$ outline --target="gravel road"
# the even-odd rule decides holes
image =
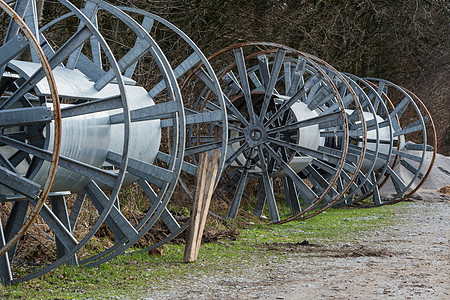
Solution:
[[[438,202],[410,202],[407,208],[400,209],[395,224],[381,228],[374,232],[359,234],[352,242],[335,245],[307,245],[293,244],[272,245],[268,249],[272,253],[264,263],[254,262],[233,266],[220,274],[206,275],[199,272],[167,283],[165,290],[153,290],[144,299],[369,299],[389,298],[394,299],[450,299],[450,203],[447,196]]]

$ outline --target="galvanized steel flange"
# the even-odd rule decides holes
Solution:
[[[225,165],[228,169],[224,176],[225,182],[219,189],[219,195],[231,191],[234,199],[229,203],[228,218],[234,218],[237,214],[249,177],[260,179],[255,208],[253,213],[259,217],[263,214],[265,202],[272,222],[279,222],[294,215],[298,218],[330,195],[335,196],[333,189],[346,162],[348,141],[348,126],[345,107],[333,82],[323,69],[303,54],[283,45],[268,43],[249,42],[231,46],[211,55],[209,59],[214,68],[219,70],[218,77],[222,85],[228,110],[229,148]],[[286,202],[276,201],[273,186],[274,179],[285,185]],[[206,88],[198,100],[207,101],[208,89]],[[358,163],[358,158],[353,154],[352,159]],[[344,190],[348,187],[344,181]]]
[[[32,202],[33,208],[28,214],[26,210],[22,215],[22,224],[12,224],[11,220],[7,220],[4,231],[0,221],[0,236],[1,246],[0,251],[2,275],[2,280],[10,280],[12,276],[9,265],[9,257],[7,251],[11,250],[35,220],[43,206],[51,188],[55,175],[59,157],[61,134],[61,127],[60,104],[54,77],[47,59],[33,33],[21,17],[8,4],[1,0],[0,5],[3,12],[11,18],[4,43],[0,48],[0,72],[1,76],[0,87],[1,92],[0,111],[0,201],[6,201],[6,194],[13,198],[25,198],[28,203]],[[29,153],[2,141],[13,139],[18,136],[29,146],[43,148],[42,140],[39,131],[51,122],[55,125],[53,139],[56,145],[47,153],[50,163],[46,174],[42,181],[38,183],[29,180],[28,175],[32,168],[32,160]],[[26,51],[33,51],[37,63],[41,66],[42,76],[49,88],[48,99],[36,96],[34,84],[30,84],[22,87],[18,81],[19,75],[8,69],[8,63]],[[47,99],[52,103],[48,106],[44,106]]]
[[[186,119],[186,134],[180,137],[182,142],[187,148],[182,151],[178,150],[179,155],[185,154],[181,167],[183,176],[195,176],[197,171],[197,154],[216,149],[220,150],[224,158],[227,150],[226,144],[228,132],[224,129],[218,140],[211,145],[211,140],[204,136],[199,128],[215,126],[226,129],[227,123],[225,105],[220,87],[214,73],[205,56],[193,42],[179,29],[167,21],[153,14],[134,8],[119,7],[124,11],[130,14],[136,20],[141,20],[142,25],[158,43],[158,36],[163,36],[159,31],[168,31],[176,35],[184,41],[184,51],[168,62],[173,68],[176,79],[180,82],[184,81],[185,76],[195,65],[202,64],[202,74],[200,78],[212,88],[215,106],[196,110],[189,102],[189,93],[185,93],[187,89],[182,90]],[[139,222],[136,235],[127,237],[129,241],[117,243],[105,252],[106,255],[97,255],[81,262],[87,266],[94,266],[115,257],[136,243],[151,227],[157,221],[159,217],[170,232],[167,237],[139,251],[149,251],[160,246],[176,237],[186,229],[189,223],[179,224],[173,215],[166,207],[170,197],[158,204],[161,209],[150,215],[151,210]],[[158,99],[166,91],[165,83],[161,81],[155,83],[148,93],[152,98]],[[164,130],[171,125],[167,120],[161,120],[161,126]],[[219,163],[219,170],[223,165],[224,161],[222,158]],[[134,66],[139,68],[139,60]],[[174,150],[173,148],[170,152],[173,156]],[[172,49],[166,49],[162,48],[168,52]],[[181,184],[185,183],[180,179]]]

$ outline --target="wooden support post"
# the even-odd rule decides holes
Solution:
[[[198,254],[207,217],[210,203],[214,190],[214,186],[218,170],[218,166],[220,159],[220,151],[216,150],[209,155],[203,152],[200,156],[196,177],[196,188],[189,222],[189,235],[186,243],[183,261],[186,262],[193,262],[197,260]]]

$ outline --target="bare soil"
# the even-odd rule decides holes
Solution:
[[[448,200],[436,202],[431,199],[427,201],[411,202],[407,208],[400,207],[395,223],[372,232],[361,232],[351,242],[340,244],[316,244],[306,241],[295,243],[262,244],[254,251],[270,251],[269,259],[259,262],[230,266],[228,270],[214,275],[198,273],[188,275],[184,278],[167,282],[165,290],[152,290],[144,299],[378,299],[382,298],[399,299],[450,299],[450,285],[449,281],[450,267],[450,204]]]

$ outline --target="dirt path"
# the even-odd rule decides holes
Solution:
[[[382,228],[375,232],[361,234],[352,243],[329,246],[289,244],[270,246],[272,251],[276,249],[268,262],[238,266],[231,266],[227,272],[210,276],[199,274],[190,276],[181,280],[168,283],[168,290],[152,292],[147,299],[318,299],[378,299],[382,298],[401,299],[450,299],[450,203],[434,203],[414,202],[398,216],[399,222],[391,226]]]

